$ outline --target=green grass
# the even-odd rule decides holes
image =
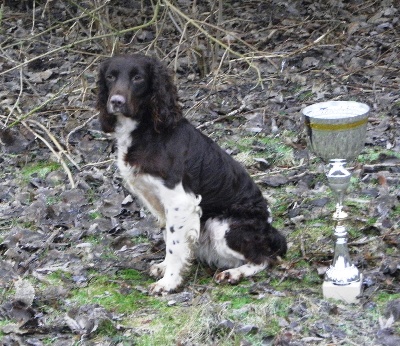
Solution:
[[[0,322],[0,340],[1,342],[2,338],[7,334],[3,333],[2,328],[10,323],[11,323],[11,321],[7,319],[1,319]]]
[[[90,285],[87,287],[74,290],[71,300],[79,304],[98,304],[111,311],[114,311],[120,313],[132,313],[146,306],[158,305],[158,300],[148,296],[133,288],[136,285],[143,285],[146,281],[149,283],[143,275],[137,271],[129,269],[125,270],[122,270],[112,277],[101,275],[94,275],[90,281]]]
[[[60,168],[61,166],[60,164],[56,162],[46,161],[38,161],[40,162],[31,163],[24,166],[21,170],[21,174],[25,183],[29,182],[32,176],[36,175],[40,178],[44,178],[48,175],[47,174]]]
[[[400,153],[391,150],[385,149],[383,149],[379,147],[365,147],[362,153],[357,157],[357,161],[358,161],[365,164],[378,163],[381,159],[383,157],[393,157],[400,158]]]
[[[209,297],[211,304],[194,304],[189,306],[179,305],[169,306],[168,301],[171,297],[164,298],[149,296],[134,287],[139,286],[146,286],[154,280],[134,270],[122,270],[111,276],[99,275],[94,274],[88,287],[73,290],[70,298],[70,302],[77,305],[90,304],[98,304],[108,310],[124,316],[120,323],[128,328],[134,328],[136,335],[132,341],[136,345],[148,346],[153,345],[174,345],[192,341],[198,344],[209,344],[211,340],[215,340],[220,346],[240,345],[245,339],[253,345],[261,345],[261,338],[265,333],[275,335],[280,329],[278,318],[284,317],[291,302],[291,298],[281,297],[274,297],[265,300],[261,300],[249,294],[249,284],[245,281],[237,286],[223,285],[217,286],[208,278],[210,290],[205,292],[205,296]],[[230,320],[237,329],[240,325],[251,324],[265,332],[254,335],[243,335],[232,333],[230,329],[219,325],[222,320]],[[109,322],[101,325],[96,333],[98,337],[105,336],[117,338],[123,343],[125,338],[116,335],[115,325]],[[52,280],[57,279],[57,274],[53,274]]]
[[[223,287],[215,292],[215,300],[222,302],[229,302],[232,309],[238,309],[250,303],[254,302],[254,298],[248,294],[248,287],[244,286],[245,282],[242,282],[242,285],[236,286],[227,286]]]
[[[254,163],[253,158],[262,158],[266,160],[271,164],[276,165],[285,165],[293,163],[293,149],[285,144],[278,138],[261,134],[253,136],[244,135],[238,141],[228,140],[220,144],[224,147],[236,148],[240,153],[234,156],[234,158],[246,164]]]
[[[102,216],[101,212],[97,211],[91,211],[93,212],[89,212],[89,215],[90,219],[94,220],[102,217]]]

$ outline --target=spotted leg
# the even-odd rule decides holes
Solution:
[[[200,229],[200,221],[201,209],[199,205],[201,198],[185,192],[181,184],[173,189],[165,189],[161,195],[165,199],[162,204],[165,206],[166,226],[165,234],[166,248],[166,256],[164,261],[151,267],[150,273],[155,276],[164,276],[159,280],[150,286],[150,294],[156,294],[167,293],[176,290],[181,284],[183,280],[183,274],[190,264],[192,257],[193,244],[198,240]]]

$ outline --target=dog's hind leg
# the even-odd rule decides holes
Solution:
[[[280,244],[281,236],[271,227],[264,233],[255,231],[251,232],[245,230],[246,222],[236,223],[242,226],[235,231],[232,225],[232,220],[220,218],[209,218],[205,224],[204,229],[200,237],[196,255],[199,260],[207,263],[211,266],[226,270],[215,275],[215,281],[219,283],[224,283],[237,284],[241,279],[255,275],[268,267],[272,262],[275,256],[268,256],[269,247],[275,248]],[[278,240],[273,240],[275,236]],[[253,262],[252,258],[256,259]]]

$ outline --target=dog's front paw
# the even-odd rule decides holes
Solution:
[[[157,278],[160,278],[164,276],[166,268],[166,265],[164,261],[162,262],[157,264],[153,264],[150,268],[150,275]]]
[[[174,291],[177,289],[180,283],[180,279],[177,283],[177,281],[167,280],[165,277],[150,285],[149,290],[149,294],[152,295],[165,295]]]
[[[231,269],[230,270],[226,270],[220,273],[216,274],[215,279],[216,283],[228,283],[232,285],[234,285],[238,284],[241,280],[243,276],[243,275],[239,270]]]

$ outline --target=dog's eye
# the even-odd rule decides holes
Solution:
[[[107,81],[111,81],[109,82],[115,81],[116,77],[114,75],[110,74],[108,75],[106,75],[106,77]]]
[[[134,75],[132,78],[132,81],[139,81],[143,79],[142,76],[138,75]]]

